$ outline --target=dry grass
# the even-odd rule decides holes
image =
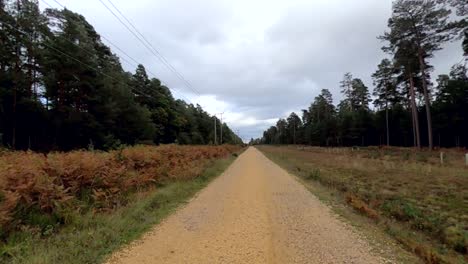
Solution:
[[[229,155],[225,158],[216,159],[205,164],[205,168],[200,175],[192,175],[189,179],[173,180],[130,194],[128,198],[128,203],[111,211],[96,213],[93,209],[86,212],[74,212],[69,216],[70,220],[66,225],[59,225],[60,229],[47,228],[42,232],[35,232],[26,226],[17,231],[11,233],[6,240],[0,242],[0,263],[22,264],[57,263],[77,264],[82,263],[101,263],[114,251],[131,242],[150,230],[163,219],[188,202],[190,198],[203,188],[213,179],[222,173],[235,159],[236,155]]]
[[[51,229],[71,221],[70,217],[78,212],[83,213],[90,211],[106,212],[127,204],[129,195],[137,191],[163,184],[168,181],[191,179],[198,176],[205,169],[208,162],[225,157],[240,149],[236,146],[174,146],[157,147],[147,146],[136,146],[110,152],[75,151],[64,153],[51,153],[46,155],[32,152],[1,152],[0,160],[0,238],[5,238],[13,231],[26,228],[36,232],[47,233]]]
[[[269,156],[295,169],[297,173],[343,194],[344,201],[361,213],[375,220],[379,223],[384,223],[390,231],[398,224],[398,232],[393,232],[398,239],[429,263],[435,263],[467,260],[468,246],[468,169],[464,165],[464,153],[459,150],[444,150],[447,158],[445,164],[441,165],[439,159],[439,152],[424,151],[420,152],[408,149],[390,148],[340,149],[332,149],[305,147],[275,147],[263,146],[259,148]],[[411,235],[416,233],[422,236]]]

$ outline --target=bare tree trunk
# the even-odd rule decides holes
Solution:
[[[386,113],[386,130],[387,142],[387,146],[390,146],[390,142],[389,127],[389,114],[388,103],[388,99],[387,90],[386,92],[386,103],[385,107]]]
[[[416,137],[416,146],[419,148],[421,148],[420,136],[419,125],[419,121],[415,97],[415,92],[413,76],[412,77],[410,73],[409,79],[410,83],[411,107],[412,109],[413,123],[414,129]]]
[[[387,146],[390,146],[390,142],[389,127],[389,111],[387,106],[386,111],[386,126],[387,130],[386,128],[387,132],[386,130],[387,142]]]
[[[14,73],[14,81],[13,96],[12,123],[12,141],[11,139],[12,146],[11,146],[14,150],[16,147],[16,134],[17,118],[16,114],[17,102],[17,96],[20,76],[20,52],[21,54],[20,45],[20,37],[18,31],[16,34],[15,52],[16,58],[16,63]],[[19,0],[15,3],[17,4],[17,9],[18,13],[20,12],[21,8],[21,6]],[[17,19],[17,26],[18,24],[18,17]]]
[[[410,107],[411,109],[412,114],[411,112],[412,125],[413,139],[413,147],[417,146],[416,137],[416,132],[415,128],[416,126],[414,118],[414,114],[412,108],[413,110],[412,104]]]
[[[419,47],[418,52],[419,61],[421,70],[422,79],[422,83],[424,96],[426,112],[427,123],[428,135],[429,149],[433,149],[432,119],[431,115],[430,102],[430,95],[428,91],[426,76],[426,66],[424,61],[423,54],[421,47]]]
[[[16,145],[16,93],[17,95],[16,91],[17,89],[15,84],[13,99],[13,113],[12,130],[12,149],[15,149]]]
[[[296,121],[294,118],[293,136],[293,144],[296,145]]]

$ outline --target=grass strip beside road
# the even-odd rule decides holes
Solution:
[[[466,229],[466,218],[468,213],[467,202],[468,197],[466,169],[459,166],[446,166],[436,165],[426,162],[407,160],[394,160],[385,154],[373,155],[375,150],[346,151],[341,152],[323,148],[302,148],[290,146],[259,146],[258,148],[268,157],[291,173],[300,177],[302,181],[309,185],[319,186],[311,191],[321,190],[318,196],[327,197],[339,202],[339,206],[345,205],[361,215],[366,217],[378,227],[388,233],[427,263],[467,263],[466,251],[468,236]]]
[[[205,169],[201,175],[189,180],[179,180],[167,183],[155,189],[134,194],[132,201],[128,205],[108,213],[96,213],[90,212],[84,215],[75,215],[73,221],[58,232],[44,238],[37,235],[32,235],[28,230],[17,232],[4,244],[0,248],[0,262],[5,263],[101,263],[111,253],[138,238],[190,199],[213,179],[223,173],[228,166],[236,159],[237,153],[227,158],[214,161]]]

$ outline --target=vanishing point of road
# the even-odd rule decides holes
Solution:
[[[138,241],[128,248],[116,253],[110,258],[109,263],[234,263],[384,263],[384,259],[373,254],[369,245],[351,226],[338,219],[333,213],[292,176],[272,162],[256,149],[251,146],[219,177],[212,182],[185,206],[169,217]]]

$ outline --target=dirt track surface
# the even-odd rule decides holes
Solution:
[[[115,254],[110,258],[109,263],[262,263],[384,263],[383,259],[370,253],[370,247],[349,225],[342,222],[324,205],[298,182],[257,150],[251,147],[246,151],[219,177],[203,190],[188,204],[169,217],[141,239],[128,248]]]

